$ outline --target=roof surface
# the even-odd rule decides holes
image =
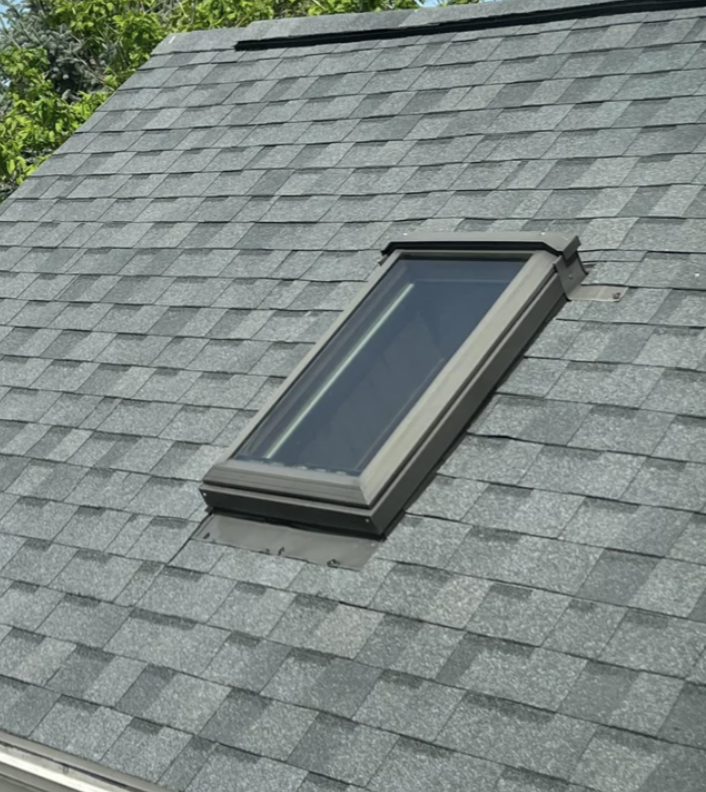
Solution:
[[[705,792],[706,751],[706,10],[695,9],[560,20],[550,23],[274,49],[234,51],[236,38],[391,25],[387,15],[287,22],[169,38],[130,81],[0,209],[0,728],[164,785],[189,792],[426,792]],[[362,572],[342,571],[188,540],[204,513],[196,482],[373,271],[386,241],[409,230],[557,230],[580,235],[592,281],[630,286],[619,304],[571,303],[550,323],[443,465],[437,477]],[[415,12],[437,20],[499,15],[535,6],[511,0],[500,6]]]

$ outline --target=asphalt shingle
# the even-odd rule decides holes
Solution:
[[[706,567],[704,420],[706,363],[703,8],[626,13],[589,4],[580,13],[564,0],[508,3],[294,19],[168,37],[141,70],[0,207],[0,728],[176,789],[317,792],[475,789],[479,792],[701,792],[705,775]],[[376,271],[380,249],[393,237],[416,232],[529,230],[580,235],[590,282],[628,287],[617,303],[570,302],[544,327],[478,414],[363,570],[355,571],[189,540],[205,513],[197,482]],[[238,39],[327,33],[361,40],[234,50]],[[454,31],[415,27],[447,21]]]

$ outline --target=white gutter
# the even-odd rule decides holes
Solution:
[[[156,786],[102,767],[98,765],[16,737],[0,733],[0,792],[165,792]]]

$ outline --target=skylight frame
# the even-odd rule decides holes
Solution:
[[[555,234],[415,234],[389,244],[383,252],[386,256],[376,273],[323,337],[301,361],[279,389],[208,472],[201,485],[202,496],[211,509],[242,518],[328,531],[377,536],[386,534],[398,514],[453,443],[528,342],[566,300],[569,289],[581,282],[584,272],[577,255],[578,239]],[[527,257],[524,265],[397,427],[359,476],[296,468],[274,467],[266,463],[232,458],[282,398],[400,258],[407,256],[489,258]]]

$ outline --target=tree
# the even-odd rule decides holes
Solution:
[[[424,0],[0,0],[0,201],[8,195],[82,124],[98,106],[146,61],[156,45],[169,33],[247,25],[254,21],[305,15],[378,11],[420,7]],[[470,0],[447,0],[451,2],[466,2]]]

